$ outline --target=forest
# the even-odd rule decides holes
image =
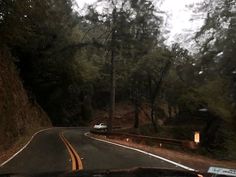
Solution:
[[[236,6],[234,0],[207,0],[196,7],[191,7],[196,13],[203,12],[207,14],[203,25],[191,40],[195,43],[196,49],[193,53],[178,43],[167,45],[163,29],[163,12],[159,11],[151,0],[98,0],[97,4],[102,2],[104,10],[98,10],[96,4],[87,6],[83,13],[75,10],[76,0],[0,0],[0,47],[10,52],[14,59],[14,63],[26,89],[31,102],[36,102],[45,110],[54,126],[71,126],[86,125],[91,121],[96,110],[105,109],[109,115],[107,121],[109,131],[112,131],[112,122],[114,118],[116,103],[131,104],[133,108],[133,128],[138,132],[144,129],[147,134],[157,135],[167,127],[173,127],[172,132],[174,138],[192,138],[191,132],[195,130],[201,131],[203,151],[209,152],[220,158],[236,159],[236,23]],[[139,122],[141,111],[150,119],[150,124],[145,127]]]

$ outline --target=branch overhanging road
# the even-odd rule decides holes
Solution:
[[[160,168],[183,169],[180,167],[149,155],[141,153],[140,152],[114,145],[92,139],[84,135],[88,130],[88,128],[52,128],[38,133],[23,150],[7,163],[0,167],[0,174],[7,173],[30,173],[61,172],[77,170],[86,170],[109,169],[124,169],[136,167],[155,167]]]

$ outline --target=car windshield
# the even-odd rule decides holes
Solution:
[[[0,0],[0,174],[34,175],[39,174],[57,176],[62,174],[100,176],[113,175],[144,176],[149,173],[170,176],[192,175],[196,176],[219,175],[236,176],[236,30],[236,0],[230,0]]]

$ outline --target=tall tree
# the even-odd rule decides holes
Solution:
[[[125,90],[123,85],[128,82],[129,76],[131,73],[130,71],[141,58],[158,45],[162,45],[156,41],[158,41],[160,32],[161,18],[156,15],[156,11],[154,6],[152,2],[148,0],[125,0],[121,1],[110,0],[106,1],[102,1],[107,5],[104,9],[104,13],[99,13],[94,9],[90,7],[89,12],[87,16],[89,20],[93,23],[96,29],[96,33],[98,35],[95,39],[104,44],[105,48],[110,54],[110,73],[111,77],[110,84],[111,88],[110,89],[110,111],[108,123],[109,127],[113,126],[111,123],[113,118],[115,101],[115,88],[118,87],[118,90],[121,86]],[[99,30],[103,29],[102,33],[103,34],[99,35]],[[120,73],[118,77],[116,77],[116,73]],[[118,78],[117,86],[115,83]]]

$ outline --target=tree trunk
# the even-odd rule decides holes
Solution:
[[[108,121],[107,126],[108,124],[108,132],[111,132],[112,130],[112,121],[114,117],[115,105],[115,89],[116,85],[115,80],[115,68],[114,55],[114,51],[112,51],[111,54],[111,81],[110,86],[111,84],[110,93],[110,109]]]
[[[115,59],[115,38],[116,40],[115,34],[116,28],[115,30],[116,19],[116,9],[113,9],[112,17],[113,23],[111,41],[111,75],[110,92],[110,109],[108,121],[107,123],[108,127],[108,131],[109,133],[112,132],[112,121],[114,117],[115,107],[115,93],[116,83],[116,79],[115,72],[116,74]]]
[[[148,76],[149,90],[149,94],[151,106],[151,118],[153,126],[155,131],[157,131],[157,126],[155,117],[156,115],[155,116],[155,111],[156,99],[158,95],[163,82],[164,78],[166,75],[170,67],[171,63],[171,61],[167,61],[160,74],[160,78],[157,80],[156,80],[149,75]],[[152,88],[152,80],[155,84],[154,88]]]
[[[139,98],[135,98],[134,105],[135,119],[134,124],[134,128],[138,128],[139,126],[139,104],[137,99]]]
[[[170,104],[168,104],[168,118],[172,118],[172,108]]]
[[[155,105],[156,104],[152,103],[151,108],[151,118],[153,127],[156,132],[157,132],[157,126],[155,116]]]
[[[174,108],[174,118],[178,118],[179,110],[178,112],[178,107],[176,105]]]

